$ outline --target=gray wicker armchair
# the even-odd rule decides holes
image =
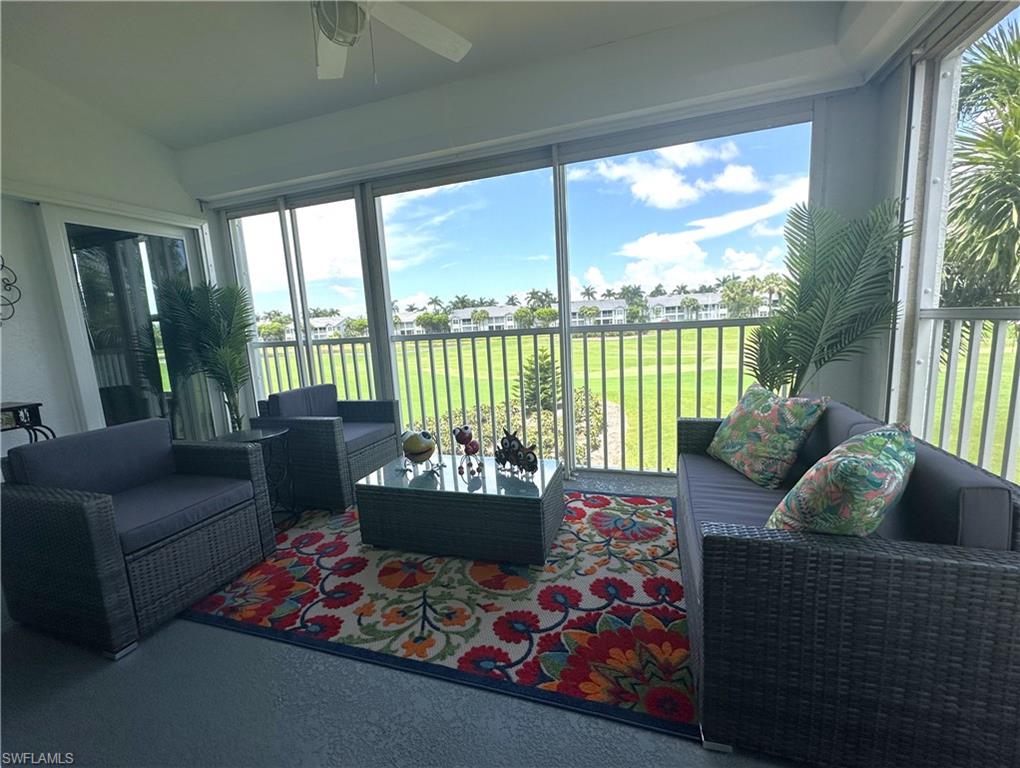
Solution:
[[[289,429],[287,437],[290,475],[293,491],[293,506],[298,510],[309,508],[345,509],[354,503],[355,482],[397,457],[400,452],[400,419],[398,401],[338,401],[335,385],[324,384],[277,393],[258,403],[259,417],[250,420],[253,428],[285,427]]]
[[[96,649],[113,658],[121,658],[161,624],[276,550],[261,450],[253,444],[203,443],[172,443],[169,421],[150,419],[13,448],[5,461],[0,514],[3,535],[0,574],[8,611],[14,620]]]
[[[720,421],[683,419],[678,423],[679,467],[678,519],[679,543],[705,745],[733,745],[828,766],[1017,766],[1020,762],[1020,514],[1015,487],[919,440],[916,466],[904,497],[876,535],[865,538],[774,531],[762,527],[772,508],[807,467],[848,436],[866,431],[878,422],[834,402],[814,430],[786,487],[767,491],[705,453]]]

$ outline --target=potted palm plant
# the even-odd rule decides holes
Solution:
[[[899,245],[905,234],[897,201],[885,201],[858,220],[848,220],[836,212],[816,206],[798,205],[791,210],[785,226],[787,278],[780,292],[781,300],[776,312],[758,328],[753,329],[744,360],[761,385],[776,391],[786,390],[792,396],[800,394],[817,372],[831,362],[849,359],[865,350],[865,343],[892,325],[898,305],[893,297],[893,276]]]
[[[206,282],[193,287],[184,277],[166,281],[160,286],[159,299],[164,334],[171,333],[183,355],[187,356],[194,371],[203,373],[217,385],[222,392],[233,430],[240,430],[243,426],[239,405],[239,391],[252,379],[246,348],[254,336],[255,316],[247,291],[241,286],[218,286]]]

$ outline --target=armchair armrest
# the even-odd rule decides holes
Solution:
[[[183,474],[211,475],[250,480],[253,488],[260,535],[264,554],[268,555],[275,550],[275,535],[264,461],[261,449],[258,445],[250,443],[175,441],[172,447],[177,472]]]
[[[0,542],[0,575],[9,613],[17,621],[68,637],[111,654],[119,652],[138,639],[138,631],[122,548],[116,528],[112,496],[66,489],[4,483],[1,491],[3,536]]]
[[[679,454],[705,454],[722,420],[717,419],[682,418],[677,420],[677,445]]]
[[[366,421],[389,422],[394,424],[397,434],[401,432],[400,426],[399,405],[396,400],[383,400],[361,401],[343,400],[337,402],[338,415],[350,421]]]
[[[815,762],[854,765],[1008,763],[1020,753],[1020,740],[1016,728],[1020,679],[1020,553],[867,538],[785,532],[707,522],[703,527],[703,726],[708,739]],[[830,739],[806,739],[807,734],[840,734]]]

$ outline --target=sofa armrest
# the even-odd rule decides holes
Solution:
[[[275,550],[275,534],[262,449],[257,444],[249,443],[175,441],[173,445],[173,454],[177,473],[183,474],[210,475],[250,480],[252,484],[263,551],[266,556]]]
[[[338,413],[341,417],[350,421],[368,422],[372,421],[393,423],[398,436],[401,431],[398,401],[392,400],[380,400],[364,401],[342,400],[337,403]]]
[[[678,454],[705,454],[722,420],[717,419],[682,418],[677,420],[677,438]]]
[[[5,483],[0,490],[3,534],[0,544],[0,574],[9,614],[17,621],[68,637],[114,655],[137,640],[138,631],[123,553],[116,527],[112,496],[74,490]]]
[[[818,763],[857,765],[928,764],[1006,764],[1020,753],[1020,737],[1015,727],[1020,697],[1020,553],[867,538],[797,533],[711,523],[703,524],[703,726],[708,739]],[[804,734],[839,734],[838,738],[807,739]],[[981,740],[965,737],[980,732]]]

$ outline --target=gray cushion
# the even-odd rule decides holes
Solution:
[[[12,448],[9,452],[9,465],[14,482],[35,485],[101,493],[114,494],[137,485],[146,484],[174,472],[170,425],[166,419],[148,419]]]
[[[114,494],[113,502],[117,528],[124,553],[131,553],[186,529],[238,504],[254,498],[251,481],[224,477],[176,474]]]
[[[879,532],[891,537],[936,543],[1007,550],[1012,546],[1014,487],[974,466],[918,440],[916,462],[911,478],[900,504],[900,512],[895,528]]]
[[[762,527],[778,504],[788,492],[788,487],[773,489],[762,488],[742,474],[723,463],[706,455],[687,454],[680,457],[680,475],[691,503],[694,518],[700,531],[700,523],[715,522]]]
[[[344,439],[348,452],[359,451],[396,433],[394,422],[360,422],[343,420],[343,431]]]
[[[314,386],[300,388],[270,395],[267,402],[267,416],[294,417],[315,416],[320,417],[337,416],[337,394],[335,384],[323,384]]]

